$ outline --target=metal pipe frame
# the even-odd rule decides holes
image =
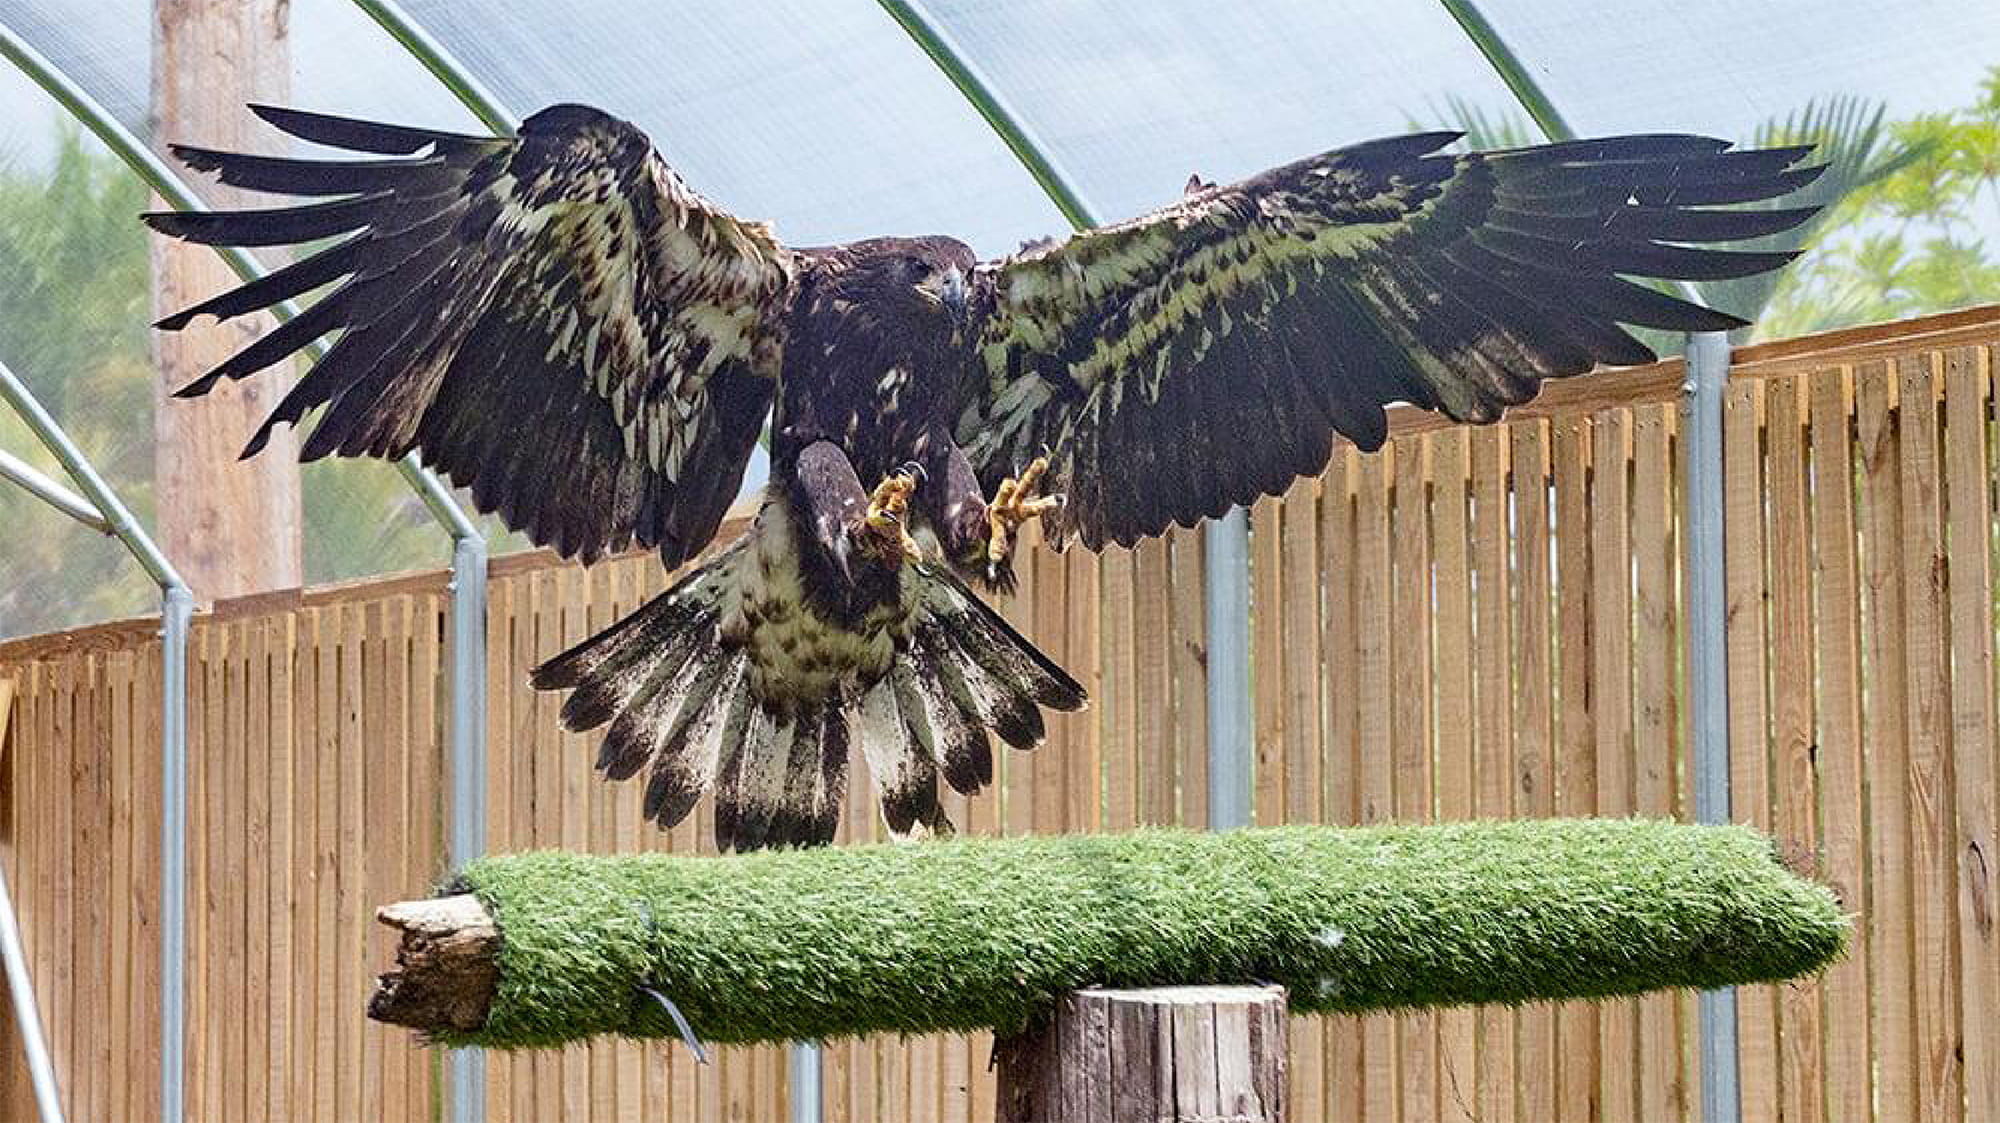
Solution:
[[[194,598],[183,578],[62,427],[11,369],[0,362],[0,394],[64,468],[83,493],[81,499],[96,511],[97,521],[81,520],[116,536],[162,590],[162,847],[160,936],[163,973],[162,988],[161,1097],[164,1123],[179,1123],[185,1061],[184,994],[179,969],[184,958],[186,885],[185,814],[187,651]],[[62,1115],[24,959],[16,963],[21,950],[10,898],[0,899],[6,914],[0,921],[0,958],[4,958],[43,1123],[61,1123]],[[5,898],[4,882],[0,882],[0,898]]]
[[[1701,333],[1688,336],[1682,406],[1688,450],[1684,488],[1686,496],[1690,675],[1691,784],[1696,821],[1727,824],[1731,817],[1726,634],[1723,407],[1730,366],[1730,346],[1727,333]],[[1741,1117],[1736,1002],[1735,989],[1702,991],[1697,998],[1700,1118],[1708,1123],[1733,1123]]]
[[[163,584],[163,633],[166,639],[163,721],[166,730],[183,730],[178,744],[163,751],[162,954],[162,1072],[161,1107],[163,1123],[179,1123],[183,1116],[185,1067],[185,683],[185,640],[194,604],[191,590],[176,576],[174,585]],[[450,751],[454,793],[469,787],[481,793],[470,809],[478,836],[483,836],[485,732],[485,587],[487,546],[483,533],[442,482],[412,455],[397,462],[397,469],[453,541],[451,620],[452,648]],[[186,181],[83,88],[8,26],[0,22],[0,52],[124,160],[156,192],[176,209],[198,209],[204,204]],[[246,282],[265,276],[266,270],[255,257],[241,247],[215,247]],[[297,305],[287,300],[272,310],[283,321],[298,315]],[[323,355],[326,344],[316,340],[306,351],[313,360]],[[461,781],[460,768],[474,767],[477,782]]]
[[[41,1022],[16,916],[4,871],[0,871],[0,963],[4,968],[17,1026],[21,1032],[25,1057],[39,1118],[44,1123],[64,1123],[57,1080],[41,1027]]]
[[[91,529],[109,535],[112,527],[87,500],[41,472],[25,461],[0,448],[0,479],[9,480],[61,513]]]

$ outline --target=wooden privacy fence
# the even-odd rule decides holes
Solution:
[[[1736,812],[1815,865],[1861,917],[1854,953],[1816,982],[1740,993],[1743,1102],[1747,1120],[2000,1119],[2000,948],[1994,930],[1996,440],[1993,383],[2000,310],[1990,309],[1738,352],[1726,412],[1731,741]],[[1340,450],[1325,475],[1253,510],[1253,654],[1259,822],[1687,813],[1677,363],[1563,383],[1502,426],[1464,430],[1405,415],[1380,456]],[[424,1119],[438,1103],[437,1057],[361,1016],[388,943],[369,921],[374,904],[422,894],[441,876],[444,577],[428,574],[223,604],[196,623],[191,678],[190,1118],[206,1121]],[[65,1097],[78,1120],[153,1118],[157,1073],[158,638],[145,620],[2,644],[1,840]],[[1206,818],[1201,536],[1184,532],[1132,551],[1035,553],[1007,613],[1093,689],[1094,709],[1056,723],[1043,751],[1005,757],[995,791],[950,810],[972,832],[1103,830]],[[1689,1118],[1696,1081],[1692,999],[1672,994],[1633,1001],[1296,1021],[1290,1074],[1296,1119],[1544,1121]],[[639,790],[595,778],[590,739],[557,732],[558,698],[526,689],[526,669],[661,590],[667,577],[644,557],[580,569],[528,554],[494,563],[489,633],[490,847],[700,850],[711,813],[665,834],[639,822]],[[778,1120],[787,1108],[781,1049],[729,1049],[701,1068],[678,1045],[610,1043],[490,1060],[490,1120]],[[836,1041],[826,1053],[827,1118],[852,1122],[991,1119],[987,1038]],[[26,1077],[9,1038],[0,1113],[28,1118]],[[879,837],[876,814],[857,785],[842,840]]]

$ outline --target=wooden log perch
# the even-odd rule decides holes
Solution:
[[[999,1123],[1114,1123],[1129,1120],[1170,1123],[1285,1123],[1288,1006],[1285,991],[1277,986],[1192,986],[1128,990],[1088,989],[1069,993],[1043,1025],[997,1043]]]
[[[449,1046],[546,1049],[598,1036],[675,1037],[683,1020],[702,1041],[731,1044],[991,1029],[1004,1039],[1040,1023],[1076,988],[1268,983],[1283,986],[1294,1014],[1630,994],[1658,987],[1725,986],[1780,979],[1817,969],[1842,949],[1848,922],[1836,900],[1775,862],[1768,839],[1744,829],[1634,821],[1535,821],[1365,828],[1293,827],[1211,833],[1157,830],[1122,835],[960,839],[917,846],[859,846],[717,858],[654,854],[588,855],[551,852],[483,857],[457,875],[474,897],[390,905],[380,917],[402,935],[397,967],[384,978],[370,1012]]]
[[[367,1011],[374,1020],[432,1032],[440,1030],[475,1031],[485,1024],[499,977],[499,934],[496,922],[473,894],[463,894],[442,898],[400,902],[378,908],[377,920],[401,932],[394,969],[379,976]]]

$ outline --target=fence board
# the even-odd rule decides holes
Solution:
[[[1553,654],[1552,525],[1547,422],[1537,419],[1510,426],[1513,499],[1518,529],[1513,541],[1518,587],[1514,633],[1517,643],[1515,702],[1516,769],[1515,815],[1523,817],[1547,817],[1555,813]],[[1537,1003],[1521,1009],[1518,1026],[1519,1119],[1550,1120],[1557,1118],[1557,1055],[1555,1010],[1551,1004]]]
[[[1945,353],[1945,468],[1948,517],[1952,675],[1951,708],[1953,794],[1956,800],[1957,926],[1960,960],[1960,1004],[1963,1015],[1962,1059],[1968,1119],[2000,1118],[2000,1035],[1990,1014],[2000,1007],[2000,939],[1995,932],[1995,798],[1996,705],[1993,561],[1996,510],[1993,474],[1989,350],[1960,348]]]
[[[1471,584],[1475,595],[1473,657],[1476,706],[1474,814],[1480,818],[1509,818],[1514,810],[1513,657],[1509,623],[1512,605],[1509,547],[1511,528],[1506,436],[1504,430],[1481,429],[1470,437],[1470,468],[1474,507],[1470,550]],[[1516,1010],[1490,1006],[1479,1011],[1474,1082],[1476,1116],[1488,1123],[1513,1123],[1516,1091],[1515,1040]]]
[[[2000,1109],[1993,1008],[2000,989],[1991,913],[1996,722],[1994,317],[1880,331],[1825,352],[1788,344],[1735,374],[1726,404],[1730,678],[1737,814],[1793,842],[1862,918],[1853,956],[1814,982],[1740,992],[1746,1119],[1984,1118]],[[1679,649],[1684,633],[1672,366],[1581,385],[1492,430],[1400,421],[1381,456],[1339,445],[1325,475],[1255,510],[1253,628],[1258,820],[1336,822],[1575,813],[1684,815]],[[191,680],[190,1116],[208,1119],[420,1117],[435,1100],[435,1057],[357,1017],[382,948],[368,912],[441,873],[444,585],[427,575],[223,605],[196,625]],[[125,624],[0,645],[0,682],[14,693],[0,765],[0,833],[65,1093],[76,1118],[151,1118],[157,1081],[158,644],[149,627]],[[1182,530],[1128,552],[1048,554],[1024,538],[1021,598],[1003,608],[1094,689],[1094,710],[1053,723],[1051,743],[1032,757],[1002,752],[995,795],[947,802],[966,832],[1079,830],[1206,819],[1206,690],[1201,532]],[[1382,1120],[1686,1119],[1693,1060],[1686,1003],[1668,995],[1634,1003],[1297,1022],[1290,1091],[1301,1117]],[[582,573],[541,557],[497,563],[489,592],[489,845],[709,852],[713,801],[668,833],[639,821],[637,785],[602,785],[588,774],[595,739],[556,729],[558,699],[523,688],[528,668],[661,590],[669,575],[637,555]],[[704,1069],[674,1046],[595,1043],[551,1057],[489,1057],[492,1119],[767,1120],[787,1110],[781,1048],[729,1049]],[[989,1037],[838,1042],[827,1051],[831,1118],[991,1123]],[[875,801],[856,771],[841,839],[880,837]],[[29,1109],[17,1059],[0,1082],[0,1115]]]
[[[1909,691],[1905,719],[1909,737],[1908,788],[1912,850],[1913,950],[1920,965],[1915,993],[1920,1117],[1943,1121],[1962,1118],[1962,1082],[1959,1070],[1957,1019],[1958,963],[1954,945],[1954,865],[1950,771],[1950,710],[1940,484],[1934,355],[1907,355],[1898,360],[1902,470],[1901,574],[1904,594],[1904,650]]]
[[[1817,756],[1820,802],[1821,875],[1851,911],[1861,911],[1867,864],[1860,706],[1862,698],[1859,627],[1861,608],[1856,541],[1851,372],[1836,369],[1812,381],[1810,404],[1814,573],[1817,578],[1814,653],[1818,673]],[[1873,1073],[1868,1051],[1869,999],[1867,980],[1870,923],[1857,924],[1849,955],[1829,969],[1823,986],[1826,996],[1826,1101],[1832,1114],[1873,1102]]]
[[[1903,590],[1899,575],[1901,523],[1900,436],[1892,408],[1895,385],[1886,362],[1863,364],[1856,372],[1857,453],[1860,459],[1859,497],[1865,516],[1861,535],[1864,600],[1863,680],[1868,684],[1864,715],[1871,862],[1866,914],[1871,957],[1868,969],[1874,1015],[1871,1025],[1872,1053],[1877,1059],[1879,1117],[1884,1121],[1917,1118],[1916,1045],[1913,995],[1916,969],[1912,958],[1907,743],[1903,714],[1907,694],[1903,653]]]
[[[1772,827],[1781,845],[1805,855],[1813,854],[1817,837],[1811,605],[1812,574],[1807,523],[1808,512],[1805,420],[1802,378],[1773,379],[1766,384],[1766,440],[1770,624],[1769,693],[1771,701]],[[1781,1115],[1787,1120],[1824,1120],[1824,1063],[1819,988],[1785,987],[1779,989]]]
[[[1733,820],[1769,830],[1769,767],[1765,659],[1767,655],[1764,490],[1761,440],[1764,387],[1759,383],[1732,383],[1726,392],[1724,432],[1725,478],[1724,493],[1731,808]],[[1772,989],[1759,986],[1738,991],[1739,1077],[1745,1123],[1762,1123],[1777,1117],[1778,1021]]]
[[[1667,406],[1641,406],[1632,410],[1631,537],[1634,577],[1632,672],[1633,810],[1643,817],[1669,817],[1675,814],[1675,779],[1677,775],[1679,714],[1675,704],[1674,655],[1681,640],[1676,630],[1677,555],[1681,547],[1673,515],[1676,480],[1671,452],[1675,414]],[[1640,999],[1637,1045],[1639,1118],[1649,1120],[1670,1120],[1686,1118],[1679,1012],[1681,995],[1665,994]]]
[[[1632,629],[1631,595],[1632,529],[1629,524],[1630,413],[1620,408],[1595,415],[1590,426],[1592,468],[1589,516],[1590,544],[1590,680],[1588,688],[1595,749],[1595,814],[1627,818],[1633,813],[1636,765],[1631,711]],[[1604,1120],[1611,1121],[1638,1119],[1637,1004],[1618,1002],[1599,1006],[1600,1090]]]

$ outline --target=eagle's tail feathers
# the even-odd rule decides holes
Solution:
[[[947,571],[912,568],[904,573],[911,623],[887,673],[873,684],[844,683],[822,700],[784,707],[766,705],[753,691],[749,647],[728,641],[722,630],[724,614],[753,557],[747,537],[623,620],[536,668],[532,682],[539,689],[572,691],[561,710],[561,722],[573,732],[606,727],[596,767],[610,780],[629,779],[647,770],[643,814],[665,827],[677,824],[714,788],[716,842],[724,850],[826,844],[834,837],[845,801],[849,752],[858,743],[878,791],[887,828],[896,837],[949,835],[941,784],[968,796],[993,781],[993,735],[1019,749],[1033,748],[1046,734],[1041,709],[1077,710],[1085,704],[1083,689]]]

